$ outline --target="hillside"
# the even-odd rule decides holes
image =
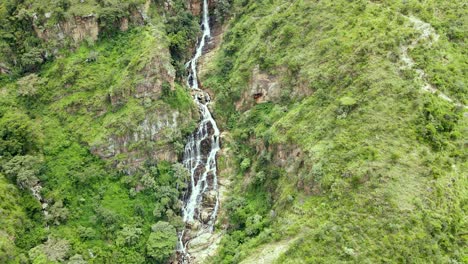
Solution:
[[[225,132],[224,153],[221,158],[232,172],[226,175],[232,182],[224,222],[227,232],[218,255],[212,263],[236,263],[250,255],[255,263],[264,248],[271,244],[274,253],[277,240],[280,245],[287,243],[287,248],[276,263],[462,263],[466,261],[466,200],[467,196],[466,151],[466,64],[467,60],[463,16],[466,6],[461,3],[411,2],[400,4],[392,2],[344,1],[237,1],[233,8],[233,16],[224,35],[220,50],[208,64],[203,82],[216,96],[215,114]],[[429,25],[436,36],[420,37],[425,33],[415,21]],[[450,98],[451,102],[423,88],[428,84]],[[406,53],[413,63],[404,62]],[[418,71],[425,72],[421,79]]]
[[[467,236],[468,167],[466,146],[468,93],[467,88],[466,4],[461,1],[365,1],[325,0],[321,1],[245,0],[100,1],[96,0],[29,1],[9,0],[0,3],[0,263],[468,263]]]
[[[41,49],[53,44],[55,36],[73,39],[77,33],[87,35],[91,40],[79,39],[57,51],[53,57],[45,57],[38,70],[19,64],[12,66],[10,73],[1,76],[0,132],[2,207],[2,235],[0,263],[69,263],[102,262],[142,263],[155,254],[167,254],[158,257],[165,259],[171,255],[175,246],[170,245],[153,253],[146,248],[152,243],[158,246],[159,240],[150,238],[161,231],[150,227],[156,224],[166,223],[168,235],[176,240],[175,226],[180,229],[179,205],[180,185],[184,180],[178,160],[183,150],[185,138],[196,126],[198,114],[189,94],[178,80],[171,53],[172,44],[167,36],[170,26],[177,26],[179,21],[163,22],[162,11],[154,4],[147,22],[136,23],[127,29],[98,37],[86,31],[87,25],[77,25],[74,30],[68,31],[67,27],[53,27],[62,31],[43,39],[38,38],[35,48]],[[104,10],[122,8],[111,3],[99,10],[96,5],[82,6],[77,2],[68,7],[65,16],[68,20],[73,12],[72,20],[82,19],[75,13],[78,7],[91,9],[101,20]],[[51,3],[17,4],[15,8],[27,7],[28,12],[38,12]],[[187,9],[172,9],[163,12],[179,12],[196,22]],[[100,32],[113,30],[99,20]],[[34,34],[35,28],[26,34]]]

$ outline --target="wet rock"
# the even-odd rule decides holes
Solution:
[[[203,156],[208,156],[211,151],[211,147],[212,143],[211,138],[207,137],[209,138],[204,139],[201,143],[201,151]]]
[[[186,224],[187,229],[193,232],[195,232],[199,230],[202,226],[202,225],[199,221],[195,220],[188,222]],[[187,233],[184,235],[189,236],[189,234]]]
[[[209,206],[214,207],[215,203],[216,205],[217,196],[217,192],[213,190],[205,193],[204,193],[203,197],[203,201],[205,206]]]
[[[201,235],[198,239],[189,250],[189,252],[193,260],[193,263],[206,263],[206,260],[216,255],[216,253],[222,237],[221,233],[214,234],[208,233],[204,233],[206,234]]]
[[[206,224],[207,223],[211,220],[211,210],[209,209],[203,209],[200,215],[202,222]]]
[[[192,239],[189,243],[189,247],[192,249],[198,248],[201,247],[206,247],[210,245],[211,239],[210,241],[211,235],[210,233],[204,233],[199,236]]]

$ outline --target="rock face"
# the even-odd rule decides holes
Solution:
[[[260,103],[274,100],[280,97],[280,86],[278,81],[276,77],[265,73],[261,72],[258,65],[253,69],[251,81],[249,85],[250,91],[249,89],[250,96],[254,99],[256,103]]]
[[[242,95],[240,100],[236,104],[236,109],[240,111],[246,110],[254,105],[259,103],[275,101],[279,99],[281,95],[281,86],[279,80],[277,76],[271,75],[261,71],[259,65],[257,65],[253,68],[251,77],[247,88]]]
[[[93,152],[103,158],[113,160],[115,166],[130,174],[134,172],[146,159],[158,160],[164,160],[172,162],[176,162],[178,157],[176,150],[173,145],[168,142],[171,138],[171,133],[177,133],[178,124],[182,122],[179,117],[179,112],[175,111],[169,117],[167,109],[161,109],[147,113],[144,120],[137,125],[136,127],[121,135],[113,134],[109,135],[105,142],[99,144],[93,148]]]
[[[94,41],[97,40],[99,33],[98,19],[95,15],[91,14],[91,15],[80,17],[81,16],[76,16],[68,20],[59,23],[54,27],[48,28],[44,28],[41,26],[34,26],[34,29],[38,37],[46,41],[48,41],[52,39],[63,40],[68,37],[72,39],[74,43],[78,43],[87,38]]]
[[[162,160],[176,162],[178,157],[177,147],[172,143],[182,136],[181,129],[188,126],[192,120],[197,120],[196,112],[181,113],[165,104],[153,104],[161,98],[163,88],[174,90],[175,70],[172,65],[169,51],[166,45],[159,45],[157,40],[163,36],[155,36],[156,40],[150,52],[147,57],[150,58],[139,71],[136,78],[129,87],[123,87],[110,92],[108,98],[112,106],[117,108],[122,107],[131,100],[137,100],[139,105],[145,105],[144,113],[131,118],[124,124],[118,120],[106,125],[107,131],[114,131],[104,136],[100,142],[91,143],[93,153],[105,159],[112,161],[113,165],[125,172],[131,174],[147,160]]]
[[[174,90],[175,74],[175,70],[171,64],[170,54],[168,48],[159,48],[152,51],[152,58],[140,71],[140,75],[144,77],[137,83],[134,88],[125,89],[116,91],[112,91],[109,95],[112,105],[117,105],[125,103],[129,97],[132,97],[141,99],[148,98],[152,100],[158,99],[162,95],[163,86],[167,86],[170,90]]]
[[[196,16],[200,15],[202,7],[202,1],[198,0],[189,0],[188,3],[189,9],[191,10],[192,14]]]
[[[39,38],[50,43],[54,41],[57,42],[57,47],[64,47],[67,39],[70,40],[72,45],[76,45],[85,40],[96,41],[101,33],[104,29],[100,25],[102,24],[97,14],[90,14],[82,16],[73,16],[50,26],[48,22],[52,15],[52,11],[40,16],[34,13],[33,20],[33,27],[36,34]],[[148,18],[147,14],[151,1],[149,0],[138,8],[129,10],[129,15],[126,17],[117,18],[110,26],[114,27],[119,30],[124,31],[128,30],[130,24],[137,25],[143,25]],[[109,27],[108,23],[104,23],[108,27]]]
[[[202,7],[203,1],[199,0],[187,0],[187,4],[189,8],[193,15],[198,16],[201,14]],[[209,0],[208,3],[209,8],[210,10],[214,8],[216,6],[217,0]]]
[[[284,76],[288,75],[287,70],[281,68],[277,69],[275,74],[270,74],[265,72],[260,69],[259,65],[255,65],[252,70],[251,76],[246,88],[242,94],[240,99],[236,104],[236,109],[239,111],[245,111],[252,107],[253,105],[266,102],[277,102],[284,96],[291,98],[295,98],[298,100],[307,96],[311,95],[313,91],[308,87],[310,86],[309,81],[298,75],[294,84],[283,84],[282,80]],[[285,87],[291,87],[287,91]]]

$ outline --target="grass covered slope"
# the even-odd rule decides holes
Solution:
[[[0,92],[0,163],[1,169],[0,190],[9,190],[2,195],[2,219],[1,234],[8,234],[0,242],[0,262],[5,263],[111,263],[161,263],[173,254],[176,240],[176,229],[183,228],[182,220],[174,213],[180,211],[178,200],[185,175],[180,164],[176,165],[177,157],[183,149],[185,135],[193,130],[197,118],[196,109],[188,92],[175,82],[175,74],[162,24],[137,28],[110,38],[105,38],[90,46],[84,45],[77,50],[43,66],[42,70],[17,79],[2,81]],[[30,188],[42,187],[39,193],[42,198],[41,203],[32,197]],[[131,177],[123,172],[132,172]]]
[[[435,263],[462,263],[467,261],[466,236],[467,167],[464,138],[467,132],[467,123],[463,108],[425,91],[415,68],[425,72],[425,80],[457,102],[466,104],[466,50],[462,4],[408,1],[404,3],[359,1],[234,1],[234,14],[216,59],[208,66],[211,72],[204,77],[204,85],[213,90],[217,101],[215,109],[216,117],[231,134],[225,136],[225,152],[234,159],[237,167],[230,177],[233,182],[233,193],[225,205],[227,232],[215,263],[237,263],[249,255],[264,251],[259,244],[292,239],[278,263],[376,263],[386,262]],[[402,49],[421,34],[410,22],[411,15],[430,23],[440,37],[435,43],[422,42],[409,52],[417,67],[408,69],[402,60]]]

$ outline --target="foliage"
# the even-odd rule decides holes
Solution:
[[[14,239],[16,238],[15,233],[16,230],[22,228],[22,225],[27,224],[27,218],[21,204],[20,205],[21,199],[20,193],[16,187],[9,183],[2,173],[0,176],[0,209],[2,217],[0,217],[0,262],[5,263],[11,262],[13,260],[18,256],[18,252],[16,248]]]
[[[17,183],[17,184],[20,189],[29,189],[37,185],[39,181],[38,177],[40,172],[40,168],[41,162],[38,157],[34,156],[27,155],[25,156],[16,156],[11,159],[2,166],[3,173],[12,181]]]
[[[402,67],[401,46],[410,43],[421,34],[412,27],[407,17],[414,16],[431,24],[440,36],[436,43],[419,43],[410,55],[427,75],[427,80],[456,101],[466,103],[466,92],[461,87],[467,73],[459,70],[466,67],[465,45],[457,34],[465,24],[462,18],[463,4],[454,2],[420,1],[249,1],[233,1],[233,15],[219,51],[209,65],[208,73],[200,78],[216,95],[215,115],[220,126],[231,133],[223,145],[231,151],[235,171],[228,175],[233,182],[225,208],[228,230],[214,263],[238,263],[247,256],[269,252],[277,239],[295,240],[277,263],[343,263],[400,262],[423,263],[429,261],[462,263],[466,238],[457,231],[467,227],[462,217],[467,196],[463,186],[466,182],[466,155],[460,151],[464,145],[461,135],[466,132],[466,118],[462,117],[465,110],[423,91],[415,73]],[[283,96],[258,104],[251,97],[254,68],[278,81]]]
[[[63,262],[78,263],[90,262],[101,263],[145,263],[149,261],[145,256],[146,243],[151,233],[150,226],[158,221],[165,221],[178,228],[183,228],[183,222],[175,212],[180,212],[179,197],[185,187],[186,173],[180,166],[155,158],[154,152],[183,146],[186,134],[192,131],[197,119],[196,108],[188,92],[179,84],[172,83],[174,74],[161,19],[155,19],[154,25],[136,28],[99,41],[92,46],[83,45],[75,50],[66,52],[64,56],[46,64],[36,73],[32,73],[17,78],[13,75],[0,83],[0,180],[2,220],[1,218],[0,262],[15,263],[22,261],[37,263]],[[122,155],[100,159],[97,149],[109,143],[108,138],[128,136],[132,141],[127,146],[130,158],[140,158],[145,165],[139,166],[122,162]],[[164,124],[151,139],[145,132],[143,123],[145,119],[152,123],[147,127]],[[44,212],[40,203],[31,194],[29,188],[40,185],[40,196],[47,205]],[[170,88],[167,94],[159,93],[159,84],[167,82]],[[153,89],[140,98],[136,89],[144,86]],[[134,132],[143,136],[134,141]],[[167,250],[166,254],[174,254],[172,248]],[[132,167],[131,176],[122,173],[129,172]],[[116,167],[120,163],[128,166]],[[175,123],[167,126],[166,121]],[[159,212],[155,218],[153,211]]]
[[[33,263],[40,263],[40,259],[44,259],[44,258],[48,261],[61,261],[63,262],[69,253],[70,245],[68,241],[61,239],[49,238],[45,243],[35,247],[29,251],[28,255],[30,259]]]
[[[184,64],[191,55],[189,47],[195,46],[196,38],[199,34],[199,24],[196,18],[187,8],[187,1],[181,0],[171,1],[171,12],[167,19],[165,27],[168,39],[169,39],[169,46],[173,60],[173,64],[176,69],[177,76],[181,77],[185,75],[185,69]]]
[[[177,240],[177,236],[175,228],[171,225],[169,223],[160,221],[151,227],[152,231],[148,239],[146,247],[146,254],[156,263],[164,263],[171,256],[176,245]]]
[[[42,80],[36,75],[38,74],[30,74],[18,80],[18,94],[22,96],[25,96],[32,97],[37,94],[38,88],[39,88],[39,84]]]
[[[3,157],[8,158],[17,155],[23,155],[35,150],[40,137],[39,132],[37,129],[37,125],[25,114],[19,111],[9,111],[0,116],[0,151]]]
[[[126,245],[127,246],[132,246],[138,243],[140,237],[143,233],[142,234],[142,229],[137,227],[132,226],[124,225],[123,230],[119,231],[117,241],[116,243],[120,246]]]
[[[221,0],[217,1],[214,12],[214,17],[216,21],[216,22],[221,24],[225,22],[226,18],[230,16],[231,12],[232,0]]]

